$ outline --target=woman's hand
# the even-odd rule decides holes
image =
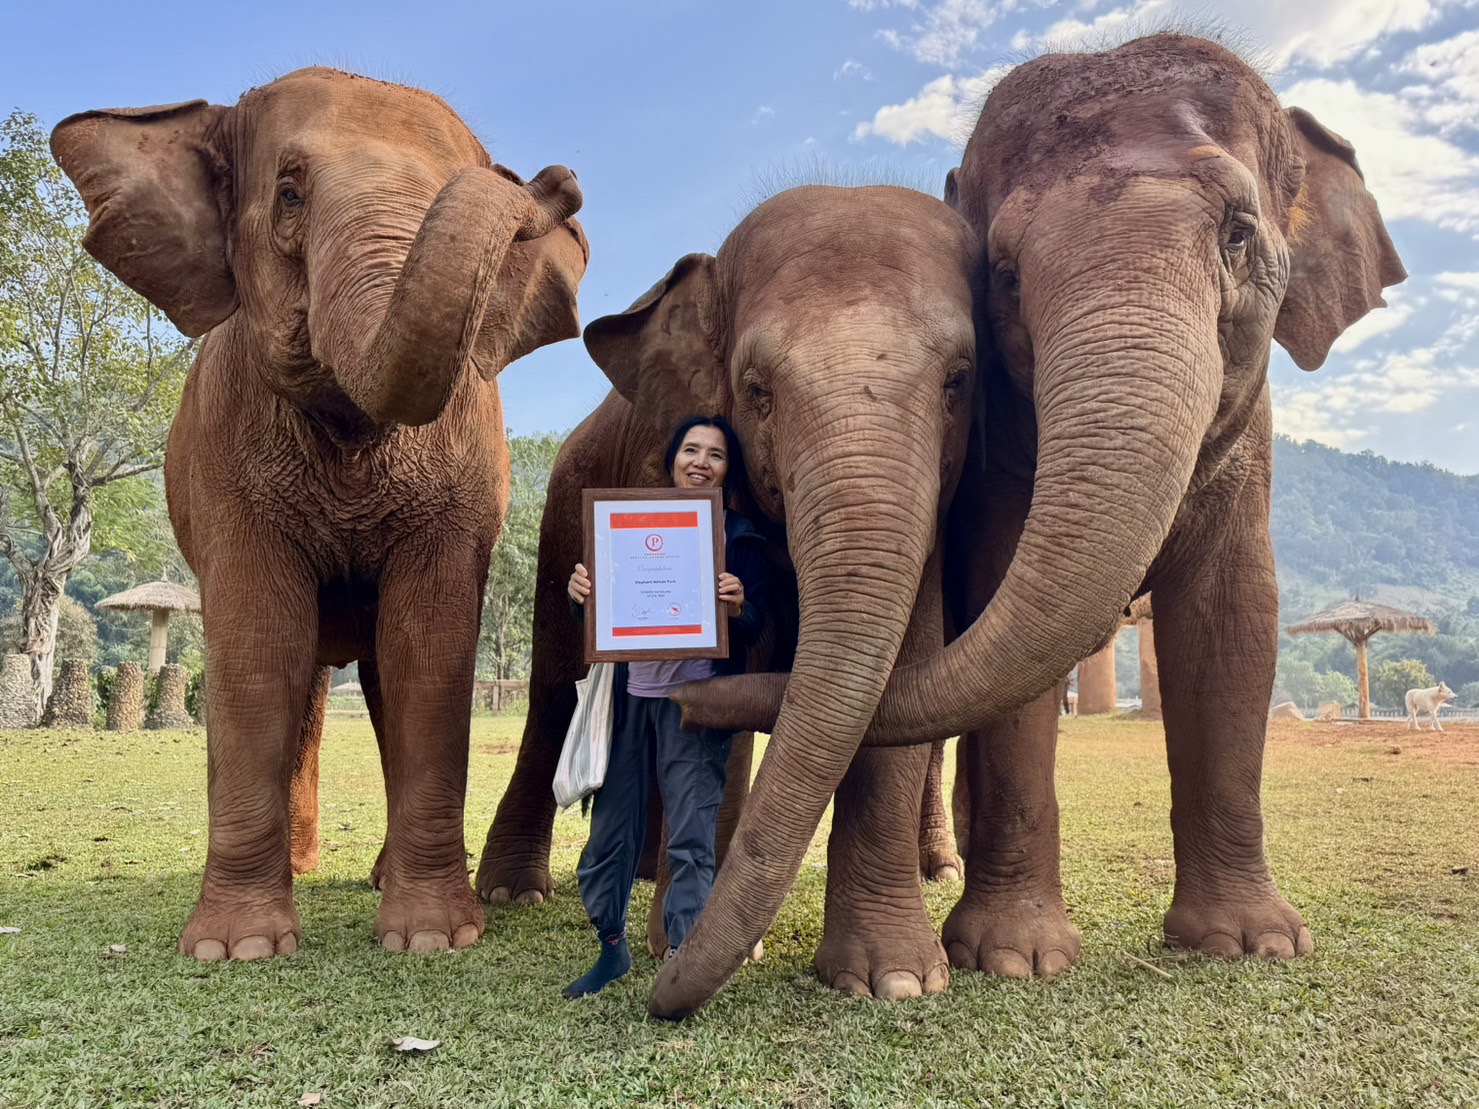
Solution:
[[[741,614],[745,598],[744,587],[740,579],[734,575],[724,571],[718,577],[718,599],[726,605],[730,616],[736,617]]]
[[[567,587],[567,595],[575,604],[584,606],[591,591],[591,582],[586,569],[582,563],[576,563]]]

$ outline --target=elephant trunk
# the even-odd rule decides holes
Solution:
[[[656,986],[650,1008],[655,1016],[683,1018],[704,1003],[738,967],[772,922],[791,886],[826,807],[855,754],[897,658],[936,531],[939,493],[938,431],[901,430],[911,419],[885,416],[865,420],[840,412],[805,422],[814,427],[847,428],[846,433],[826,435],[825,450],[789,460],[783,471],[798,477],[786,498],[790,547],[797,574],[801,616],[797,651],[789,685],[765,756],[706,909]],[[858,444],[868,444],[869,455],[890,459],[887,467],[859,465]],[[884,566],[874,552],[895,551]]]
[[[1170,246],[1139,273],[1126,275],[1122,261],[1112,275],[1078,257],[1075,282],[1045,282],[1024,263],[1022,289],[1036,285],[1053,290],[1035,300],[1024,294],[1023,312],[1035,345],[1033,392],[1038,421],[1038,458],[1030,512],[1005,577],[982,615],[944,651],[894,672],[864,741],[868,745],[906,745],[968,732],[1041,694],[1108,638],[1170,532],[1219,402],[1223,368],[1217,333],[1218,285],[1215,276],[1194,274]],[[687,724],[765,730],[774,721],[787,684],[784,676],[756,675],[691,684],[676,693]],[[1105,289],[1116,290],[1117,302],[1106,303]]]
[[[326,233],[310,256],[309,279],[313,291],[310,321],[314,358],[332,369],[339,384],[358,408],[377,423],[426,424],[439,416],[472,353],[499,271],[513,241],[541,238],[580,207],[580,193],[567,169],[549,168],[526,188],[493,169],[474,167],[461,170],[435,194],[408,247],[399,250],[384,228],[395,225],[396,217],[370,216],[368,203],[345,213],[340,234]],[[346,247],[345,238],[365,240]]]

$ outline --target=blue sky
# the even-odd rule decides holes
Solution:
[[[715,249],[767,179],[824,167],[845,177],[896,180],[938,192],[983,92],[1008,62],[1046,39],[1068,46],[1194,13],[1243,30],[1270,58],[1276,91],[1352,141],[1411,276],[1381,309],[1344,336],[1321,371],[1304,375],[1276,348],[1271,374],[1279,430],[1339,447],[1479,474],[1479,0],[1220,0],[1183,7],[1165,0],[668,0],[299,3],[53,2],[11,6],[5,66],[0,71],[0,113],[21,106],[50,125],[74,111],[204,98],[229,105],[247,88],[302,65],[327,64],[427,88],[447,98],[504,163],[529,177],[548,163],[565,163],[581,177],[592,260],[580,296],[583,322],[626,307],[686,252]],[[516,432],[570,429],[598,402],[608,386],[576,340],[540,351],[509,367],[500,378],[508,425]]]

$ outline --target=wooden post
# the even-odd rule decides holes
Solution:
[[[167,609],[153,609],[152,615],[148,673],[153,676],[164,666],[166,658],[167,636],[169,613]]]
[[[1115,649],[1116,635],[1105,647],[1080,663],[1078,670],[1078,715],[1084,715],[1109,713],[1114,711],[1117,690],[1115,670]]]
[[[1355,647],[1358,691],[1358,719],[1367,720],[1371,719],[1370,711],[1369,680],[1367,656],[1367,641],[1364,637],[1353,641]]]
[[[1138,622],[1140,686],[1141,692],[1141,714],[1146,720],[1162,720],[1162,708],[1158,672],[1158,662],[1155,652],[1153,620],[1148,619]]]

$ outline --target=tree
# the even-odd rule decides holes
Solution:
[[[510,501],[500,538],[493,554],[485,593],[480,642],[480,669],[499,680],[526,677],[529,673],[539,535],[550,473],[565,436],[548,434],[508,437],[512,476]]]
[[[1408,690],[1435,686],[1437,682],[1425,664],[1415,659],[1404,659],[1382,663],[1376,670],[1371,681],[1372,694],[1378,703],[1387,706],[1400,708],[1405,705],[1405,695]]]
[[[99,511],[114,506],[124,510],[110,514],[121,523],[130,517],[125,506],[135,491],[128,486],[162,465],[164,441],[188,365],[190,346],[161,315],[102,268],[83,249],[87,212],[47,153],[46,137],[34,116],[16,110],[0,126],[0,417],[0,550],[16,573],[21,593],[23,650],[30,656],[38,717],[50,693],[60,601],[67,579],[91,550]]]

